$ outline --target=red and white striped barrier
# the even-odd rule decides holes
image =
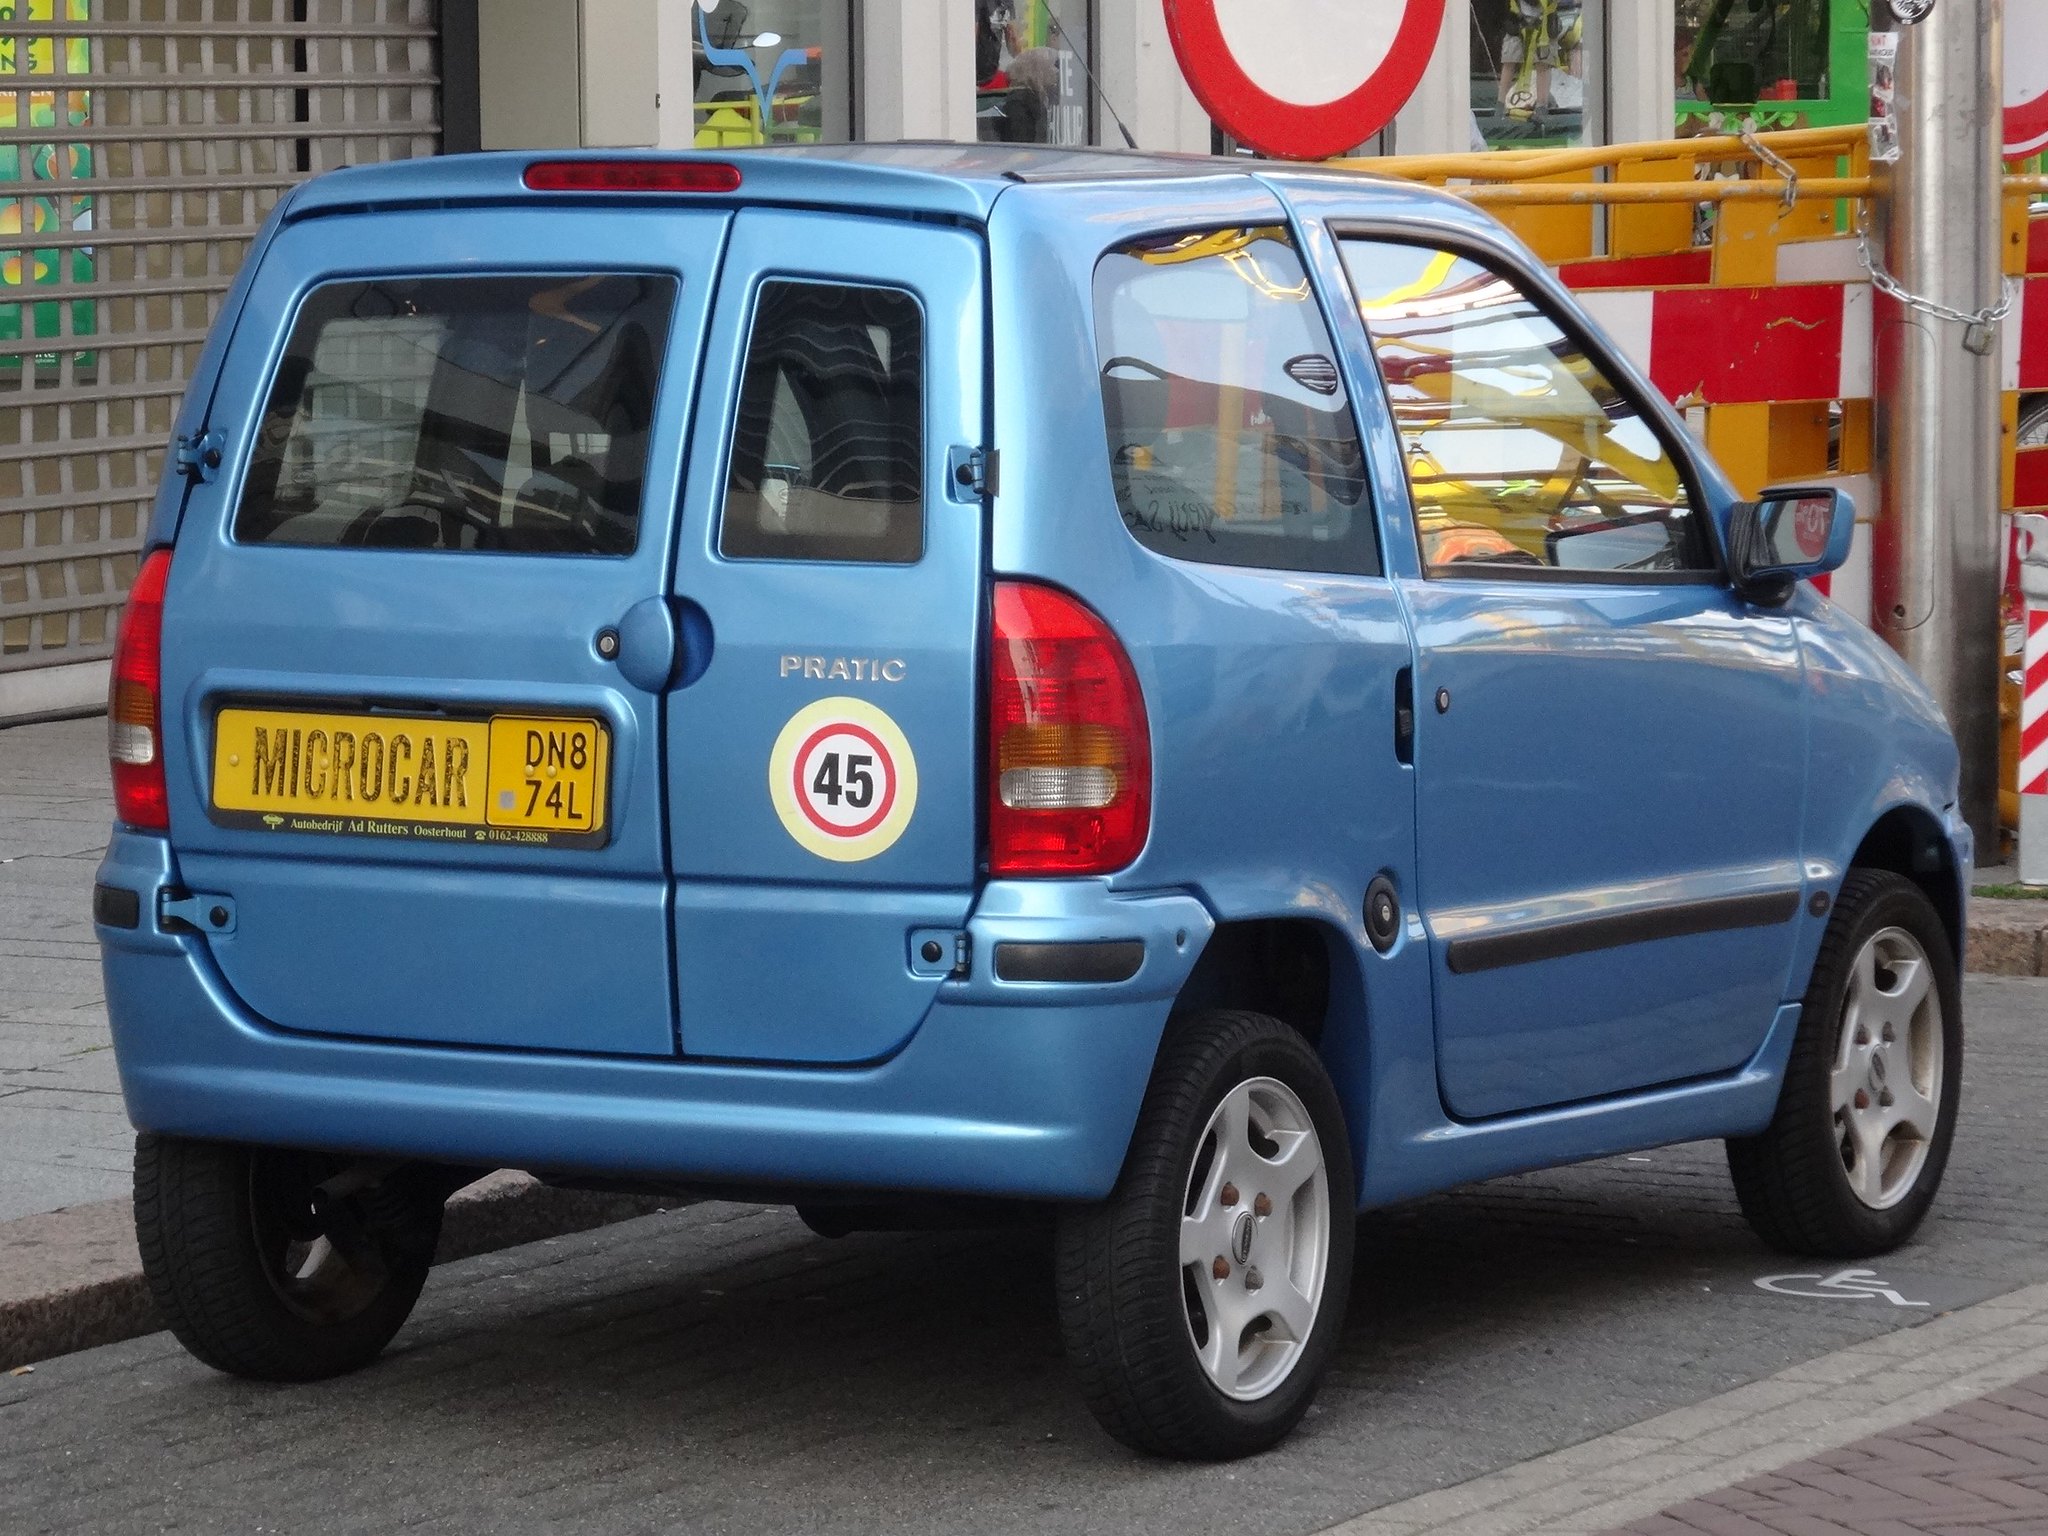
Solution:
[[[1667,397],[1683,406],[1869,399],[1873,388],[1873,291],[1854,238],[1786,242],[1778,251],[1777,285],[1758,287],[1711,287],[1711,252],[1566,263],[1559,273],[1592,315]],[[2028,279],[2003,328],[2001,391],[2048,390],[2048,275]]]
[[[2018,526],[2014,547],[2025,604],[2019,777],[2020,815],[2019,877],[2023,883],[2048,885],[2048,516],[2024,513],[2015,519]]]
[[[2027,613],[2023,666],[2023,694],[2021,714],[2021,753],[2019,773],[2020,795],[2048,797],[2048,609],[2030,607]]]

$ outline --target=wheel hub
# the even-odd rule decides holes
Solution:
[[[1248,1263],[1253,1251],[1256,1226],[1256,1220],[1250,1212],[1244,1212],[1238,1218],[1232,1238],[1232,1255],[1237,1265],[1242,1266]]]
[[[1887,928],[1869,938],[1851,963],[1844,1001],[1840,1040],[1831,1079],[1835,1130],[1843,1167],[1856,1198],[1871,1209],[1885,1209],[1903,1200],[1916,1184],[1937,1127],[1944,1069],[1943,1020],[1931,964],[1918,940],[1901,928]]]
[[[1267,1396],[1285,1381],[1298,1361],[1320,1308],[1328,1259],[1332,1216],[1327,1174],[1313,1122],[1297,1094],[1276,1079],[1260,1078],[1241,1084],[1223,1097],[1198,1143],[1183,1208],[1181,1257],[1190,1341],[1209,1380],[1228,1396],[1247,1402]]]

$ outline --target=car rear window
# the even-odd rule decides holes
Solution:
[[[678,287],[673,278],[641,275],[549,275],[374,280],[323,284],[304,301],[272,387],[233,530],[242,542],[309,546],[598,555],[628,555],[636,547],[657,378]]]
[[[914,564],[923,550],[924,323],[914,295],[885,287],[777,280],[762,286],[748,349],[728,474],[719,550],[727,557]]]

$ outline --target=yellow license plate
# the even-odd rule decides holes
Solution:
[[[607,809],[609,730],[588,717],[501,715],[482,720],[227,708],[216,719],[211,805],[218,821],[268,830],[482,842],[586,844],[602,839]]]

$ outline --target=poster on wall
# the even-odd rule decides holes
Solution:
[[[84,128],[90,122],[91,92],[57,89],[59,47],[65,76],[90,73],[91,49],[88,38],[19,37],[0,31],[0,137],[0,220],[0,372],[18,373],[23,365],[22,345],[63,336],[62,316],[57,301],[35,302],[26,295],[35,288],[92,282],[94,253],[86,245],[36,247],[36,237],[65,238],[92,229],[92,198],[62,191],[57,182],[87,180],[92,171],[92,151],[89,145],[61,143],[63,127]],[[62,20],[89,22],[91,0],[0,0],[0,24],[12,21],[47,24]],[[92,334],[95,308],[90,300],[72,300],[70,335]],[[55,369],[59,357],[54,351],[30,355],[37,369]],[[48,142],[21,142],[21,130],[49,129]],[[20,89],[22,77],[51,79],[50,89]]]
[[[1869,51],[1870,95],[1869,124],[1870,159],[1876,163],[1896,163],[1900,156],[1896,76],[1899,34],[1890,30],[1870,34]]]

